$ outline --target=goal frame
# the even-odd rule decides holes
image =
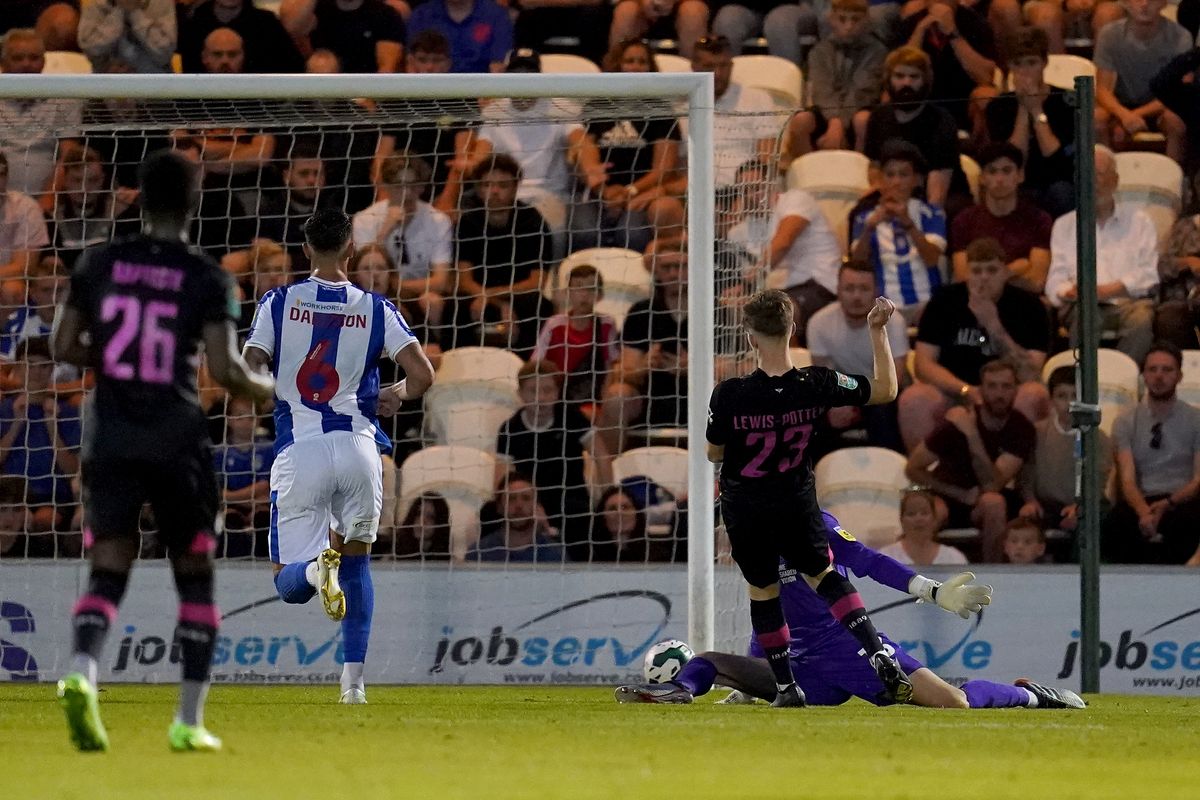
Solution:
[[[371,98],[382,100],[415,99],[435,100],[522,97],[653,99],[666,100],[687,99],[688,145],[687,245],[689,269],[688,294],[688,452],[689,469],[688,640],[697,652],[714,647],[714,473],[706,454],[707,403],[714,383],[714,101],[712,73],[657,73],[636,75],[611,73],[599,74],[289,75],[130,75],[124,74],[0,75],[0,99],[110,99],[271,100]]]

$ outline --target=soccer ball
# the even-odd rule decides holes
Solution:
[[[684,665],[694,656],[694,652],[685,642],[671,639],[659,642],[654,645],[647,651],[644,661],[644,676],[647,682],[653,684],[663,683],[671,680],[678,675]]]

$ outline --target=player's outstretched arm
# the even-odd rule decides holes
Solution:
[[[233,394],[246,396],[258,403],[266,402],[272,398],[274,393],[274,381],[270,375],[252,368],[236,351],[237,335],[232,321],[221,322],[209,322],[204,325],[203,335],[209,371],[213,378]]]
[[[867,405],[885,404],[894,401],[898,394],[898,382],[895,365],[886,328],[887,323],[896,308],[891,301],[884,297],[878,297],[874,306],[868,314],[868,324],[873,354],[873,375],[871,383],[871,393]]]
[[[908,592],[922,601],[935,603],[940,607],[965,619],[969,619],[972,613],[979,613],[983,607],[991,603],[992,589],[990,585],[973,583],[976,577],[972,572],[962,572],[943,583],[918,575],[914,576],[909,585]]]
[[[81,342],[81,336],[84,330],[84,319],[79,310],[64,303],[58,310],[53,326],[50,345],[54,360],[61,363],[68,363],[81,367],[90,366],[89,349]]]

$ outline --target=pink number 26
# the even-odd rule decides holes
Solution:
[[[176,335],[170,328],[162,326],[164,321],[177,319],[178,304],[159,301],[148,301],[144,307],[138,298],[126,295],[111,295],[104,298],[101,308],[101,321],[107,323],[120,317],[118,328],[104,349],[103,371],[106,376],[118,380],[133,380],[135,376],[143,382],[155,384],[168,384],[172,381],[176,347]],[[136,339],[138,344],[136,354],[128,353]]]

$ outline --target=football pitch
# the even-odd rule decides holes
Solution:
[[[70,747],[51,684],[0,684],[0,744],[7,797],[85,800],[160,798],[310,798],[360,800],[379,798],[542,798],[649,800],[700,798],[895,798],[963,800],[1101,798],[1199,798],[1200,699],[1101,696],[1085,711],[877,709],[857,701],[838,708],[772,710],[768,706],[715,706],[718,691],[688,707],[617,705],[609,688],[371,687],[368,706],[337,706],[335,687],[213,687],[206,722],[226,743],[222,754],[168,753],[165,734],[176,696],[173,686],[109,685],[101,702],[113,749],[106,754],[78,754]]]

